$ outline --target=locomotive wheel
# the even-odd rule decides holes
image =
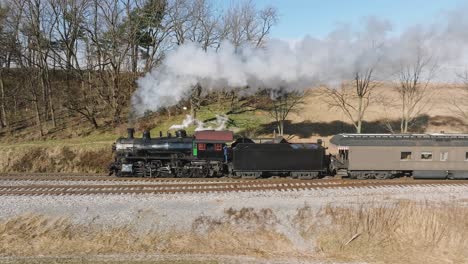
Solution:
[[[151,168],[147,168],[144,170],[143,177],[146,178],[154,178],[156,173],[158,172],[154,170],[149,169]]]
[[[190,177],[193,178],[206,178],[208,175],[208,173],[205,168],[201,168],[201,169],[192,170],[191,173]]]
[[[174,173],[175,177],[182,178],[186,177],[190,177],[190,174],[188,170],[184,168],[179,167],[175,169],[174,168]]]
[[[210,177],[210,169],[208,167],[204,166],[203,166],[199,173],[198,177],[201,178],[205,178]]]

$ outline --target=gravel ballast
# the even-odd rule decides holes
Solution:
[[[118,226],[134,224],[143,230],[147,229],[175,227],[180,228],[189,228],[194,220],[201,215],[205,216],[218,217],[222,216],[225,210],[230,208],[239,209],[246,207],[257,209],[270,208],[278,217],[286,219],[300,208],[307,206],[318,210],[328,205],[335,206],[351,206],[364,203],[377,205],[381,203],[391,203],[401,200],[436,203],[451,202],[456,202],[466,207],[468,199],[468,186],[458,185],[423,185],[421,186],[393,186],[319,189],[295,191],[228,192],[222,193],[147,194],[129,195],[80,195],[58,196],[0,196],[0,220],[30,213],[64,217],[68,217],[76,223],[81,224],[95,223],[109,226]]]

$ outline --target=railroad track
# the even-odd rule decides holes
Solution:
[[[217,182],[224,181],[244,181],[247,179],[234,179],[225,177],[221,178],[151,178],[129,177],[121,177],[109,176],[105,174],[95,174],[51,173],[0,173],[0,180],[17,181],[100,181],[111,182],[115,181],[122,182],[136,182],[134,181],[143,182],[178,182],[199,181],[197,182],[213,181]]]
[[[251,181],[225,182],[189,183],[147,184],[138,184],[114,185],[110,184],[96,185],[76,184],[78,185],[58,185],[36,184],[21,186],[0,186],[0,196],[10,196],[61,195],[82,195],[105,194],[156,194],[179,193],[199,193],[222,192],[241,192],[264,191],[287,191],[308,190],[334,188],[375,188],[389,186],[434,186],[441,185],[468,186],[468,181],[427,180],[423,181],[419,180],[380,180],[367,181],[347,180],[315,180],[305,181],[286,179],[282,179],[274,181]]]

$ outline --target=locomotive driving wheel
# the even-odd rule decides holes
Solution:
[[[175,177],[179,178],[190,177],[189,172],[186,168],[182,167],[177,167],[176,169],[175,167],[173,174],[174,172]]]

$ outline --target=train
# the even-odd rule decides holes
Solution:
[[[188,135],[185,130],[176,130],[173,136],[169,131],[165,136],[161,131],[157,137],[152,137],[149,130],[143,131],[141,138],[136,138],[134,128],[127,128],[127,137],[119,137],[113,145],[114,159],[109,168],[109,174],[121,177],[140,177],[159,178],[164,177],[187,178],[229,177],[234,178],[292,177],[300,179],[313,179],[327,177],[347,177],[353,179],[389,179],[399,177],[428,178],[468,179],[468,134],[339,134],[331,137],[330,142],[337,150],[337,154],[331,154],[320,139],[310,143],[292,143],[281,137],[266,139],[254,139],[243,137],[234,138],[234,133],[228,130],[220,131],[211,130],[195,131],[193,135]]]

